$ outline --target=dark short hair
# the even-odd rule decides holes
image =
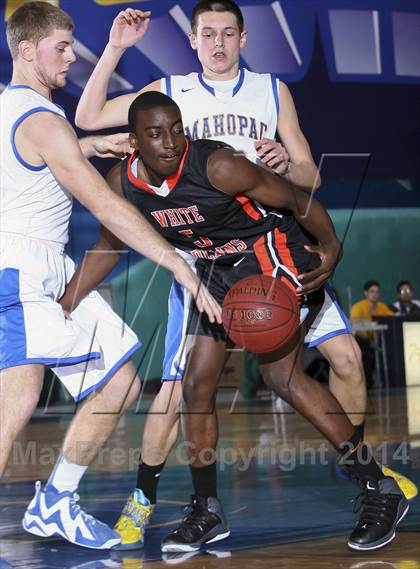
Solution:
[[[404,281],[400,281],[397,286],[397,291],[399,294],[401,287],[404,285],[408,285],[412,290],[412,286],[410,282],[406,280],[402,280]]]
[[[197,3],[193,9],[191,19],[191,30],[196,34],[198,23],[198,18],[200,14],[207,12],[229,12],[234,14],[236,18],[239,30],[241,34],[244,29],[244,19],[241,10],[237,4],[231,0],[202,0]]]
[[[59,8],[43,1],[33,1],[24,4],[14,11],[8,21],[6,31],[7,41],[11,55],[14,60],[17,56],[20,42],[26,40],[30,41],[37,45],[39,41],[51,35],[55,29],[67,30],[71,31],[75,28],[72,18],[65,12]]]
[[[136,97],[129,108],[128,117],[128,124],[130,132],[134,132],[138,113],[143,111],[147,111],[157,107],[172,107],[178,109],[179,113],[181,114],[179,107],[173,99],[163,93],[156,91],[146,91]]]
[[[365,282],[363,289],[364,291],[368,291],[372,286],[376,286],[380,288],[380,285],[378,281],[374,280],[369,280]]]

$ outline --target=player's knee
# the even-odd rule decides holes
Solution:
[[[184,382],[182,392],[182,397],[185,404],[186,404],[189,410],[198,407],[202,410],[212,408],[214,401],[215,395],[214,391],[205,380],[205,378],[196,376],[190,376],[187,381]]]
[[[360,348],[354,340],[348,350],[343,350],[339,353],[335,354],[332,359],[331,364],[337,376],[346,381],[350,381],[353,383],[364,383],[364,376],[362,358]]]
[[[93,393],[90,398],[95,401],[95,410],[111,410],[114,412],[122,413],[131,406],[138,397],[140,392],[140,379],[136,376],[132,377],[131,375],[117,373],[102,387]]]
[[[361,350],[358,344],[354,338],[352,338],[351,349],[350,351],[353,363],[355,365],[359,368],[362,369],[363,365],[362,360],[362,355]]]

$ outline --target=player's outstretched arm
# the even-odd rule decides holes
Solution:
[[[233,151],[225,149],[219,149],[211,155],[208,161],[207,171],[210,182],[218,189],[232,195],[243,194],[254,200],[271,207],[290,210],[296,219],[318,242],[318,246],[306,246],[308,250],[319,255],[322,264],[315,270],[298,277],[306,283],[297,291],[302,294],[306,294],[315,290],[328,280],[340,258],[341,252],[341,245],[336,236],[332,221],[324,207],[307,193],[293,186],[288,181],[253,163]]]
[[[300,127],[296,110],[291,93],[285,83],[280,82],[279,89],[280,112],[278,118],[277,129],[281,139],[281,143],[274,140],[266,139],[259,140],[255,144],[259,158],[278,175],[282,176],[293,184],[310,193],[314,193],[320,185],[321,179],[317,168],[314,162],[309,145]]]
[[[126,125],[129,106],[139,93],[132,93],[120,96],[107,101],[108,86],[112,75],[125,50],[141,40],[148,28],[150,17],[150,12],[128,8],[119,13],[113,22],[108,43],[84,89],[76,111],[75,121],[78,127],[88,130],[93,130]],[[160,81],[155,81],[142,90],[160,90]]]
[[[79,139],[79,144],[83,155],[87,158],[95,157],[108,158],[122,158],[133,150],[130,145],[128,133],[118,133],[116,134],[99,136],[89,136]]]
[[[124,245],[118,238],[105,227],[101,224],[98,240],[91,250],[86,252],[82,261],[78,266],[72,278],[67,285],[65,293],[60,300],[60,302],[66,314],[70,314],[86,296],[100,284],[108,275],[113,269],[118,262]],[[116,164],[107,175],[106,180],[111,189],[118,195],[123,197],[120,180],[121,164]]]
[[[82,261],[78,266],[73,276],[67,286],[64,294],[59,301],[62,306],[67,316],[78,306],[80,302],[106,278],[118,262],[124,244],[103,226],[101,226],[99,238],[91,250],[86,252]]]
[[[143,255],[171,271],[178,282],[193,294],[198,308],[206,311],[212,321],[221,321],[221,312],[220,308],[187,264],[168,242],[161,237],[136,209],[128,201],[114,193],[93,166],[86,160],[81,151],[79,143],[73,130],[66,120],[52,113],[38,113],[28,118],[19,128],[21,137],[35,149],[39,159],[44,161],[52,171],[58,181],[97,217],[99,221],[121,240]],[[51,133],[49,137],[44,136],[45,131]]]

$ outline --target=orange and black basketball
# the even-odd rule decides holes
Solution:
[[[237,282],[229,291],[224,300],[222,312],[223,324],[230,339],[238,346],[255,353],[265,353],[274,351],[284,346],[291,340],[299,325],[299,307],[295,293],[291,288],[279,280],[265,275],[258,274],[249,276]]]

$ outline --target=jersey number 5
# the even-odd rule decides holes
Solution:
[[[204,247],[209,247],[213,245],[213,243],[208,237],[204,237],[200,236],[199,239],[198,239],[193,242],[197,247],[206,248]],[[179,233],[189,238],[193,235],[193,231],[189,229],[185,229],[187,230],[180,230]]]

